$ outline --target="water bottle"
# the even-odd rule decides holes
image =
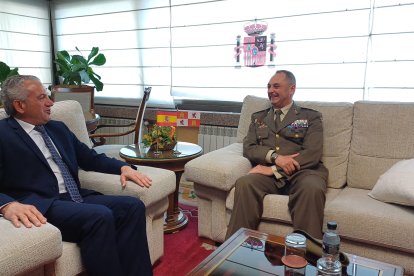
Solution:
[[[318,275],[327,276],[337,275],[341,275],[342,266],[339,260],[339,256],[340,238],[336,231],[337,227],[337,223],[335,221],[331,221],[327,223],[327,229],[323,236],[323,244],[322,246],[323,250],[323,254],[321,258],[317,262]]]

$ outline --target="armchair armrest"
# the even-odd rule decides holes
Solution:
[[[142,200],[147,207],[166,197],[175,191],[175,174],[171,171],[158,168],[139,166],[139,170],[150,177],[152,180],[152,186],[148,188],[141,187],[129,180],[126,187],[123,191],[120,182],[120,176],[118,175],[107,174],[95,172],[88,172],[81,170],[79,172],[79,178],[83,188],[91,189],[109,195],[124,195],[136,197]]]
[[[61,256],[62,252],[62,240],[60,231],[55,227],[48,223],[39,227],[27,228],[23,226],[17,228],[9,221],[1,217],[0,218],[0,266],[2,275],[20,275],[24,273],[40,267],[44,265],[52,262]]]
[[[185,172],[187,180],[203,185],[215,188],[220,190],[227,191],[231,190],[238,178],[248,173],[252,167],[250,162],[247,158],[243,157],[242,150],[243,152],[242,143],[234,143],[226,147],[210,152],[192,160],[185,165]]]

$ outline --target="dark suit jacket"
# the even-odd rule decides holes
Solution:
[[[269,150],[274,150],[281,155],[290,155],[296,153],[301,153],[295,159],[300,163],[300,170],[289,177],[284,173],[282,169],[278,167],[278,171],[286,179],[291,180],[299,175],[308,174],[317,174],[327,180],[328,172],[321,161],[323,149],[323,139],[322,116],[320,113],[314,110],[300,107],[294,103],[285,116],[280,125],[276,128],[274,117],[273,109],[271,108],[257,112],[252,115],[248,133],[244,139],[243,144],[243,155],[247,158],[254,164],[271,165],[266,162],[265,157]]]
[[[12,201],[16,200],[22,203],[31,204],[35,206],[44,214],[55,199],[59,198],[59,194],[57,180],[54,174],[43,155],[35,143],[14,118],[7,118],[0,121],[0,206]],[[48,133],[78,184],[82,196],[97,192],[80,188],[78,176],[78,168],[88,171],[94,171],[112,174],[121,174],[120,168],[127,163],[98,154],[79,141],[76,137],[67,127],[64,123],[56,121],[49,121],[45,126]]]

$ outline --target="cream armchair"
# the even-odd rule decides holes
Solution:
[[[76,275],[84,271],[80,256],[79,248],[75,243],[62,242],[61,235],[58,229],[50,224],[37,228],[28,229],[23,227],[17,229],[7,220],[0,218],[0,275],[9,275]],[[171,171],[151,167],[139,166],[138,169],[152,178],[154,184],[149,189],[140,187],[133,183],[129,183],[124,191],[121,188],[119,176],[92,172],[79,171],[79,176],[82,187],[93,189],[106,194],[128,195],[140,198],[145,203],[147,218],[147,234],[152,264],[163,255],[163,233],[164,213],[168,207],[168,195],[175,191],[175,174]],[[63,101],[55,103],[52,112],[52,119],[63,121],[77,136],[83,142],[92,148],[92,144],[89,139],[81,106],[77,101]],[[0,109],[0,120],[6,116],[4,110]]]

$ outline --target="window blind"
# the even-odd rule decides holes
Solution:
[[[108,59],[105,66],[96,69],[105,84],[104,91],[97,93],[97,103],[109,103],[132,104],[134,99],[140,97],[144,86],[154,86],[148,106],[171,107],[173,98],[176,103],[185,100],[212,102],[241,102],[246,95],[251,94],[266,97],[266,85],[272,74],[279,69],[291,70],[297,77],[296,100],[344,101],[377,100],[413,101],[413,80],[409,78],[414,59],[412,51],[414,27],[409,15],[413,14],[414,2],[390,0],[317,0],[313,1],[299,0],[286,1],[272,0],[144,0],[140,1],[126,0],[83,1],[79,0],[55,0],[54,5],[54,19],[57,50],[65,49],[73,52],[76,46],[87,52],[94,46],[99,46]],[[243,25],[256,20],[266,22],[268,27],[264,35],[276,34],[276,54],[274,66],[235,68],[236,35],[245,36]]]
[[[12,68],[19,67],[19,74],[29,74],[39,77],[46,87],[51,83],[51,49],[50,38],[51,40],[48,2],[44,0],[0,0],[0,61],[4,62]]]
[[[290,70],[297,76],[297,88],[295,99],[302,100],[341,101],[374,100],[414,101],[413,78],[410,78],[414,55],[411,50],[413,46],[414,24],[410,18],[414,11],[413,1],[358,1],[309,1],[301,0],[285,1],[263,0],[254,2],[233,0],[219,1],[192,1],[172,0],[172,94],[175,99],[200,99],[241,101],[248,93],[266,97],[266,84],[273,73],[280,68]],[[244,23],[255,20],[268,23],[268,28],[264,35],[274,32],[276,36],[276,50],[275,67],[266,66],[253,68],[243,67],[236,69],[233,49],[236,45],[236,35],[247,36],[243,29]]]
[[[104,85],[103,91],[95,93],[95,103],[129,105],[138,105],[143,93],[143,88],[147,86],[153,87],[148,106],[171,107],[172,101],[170,93],[171,77],[170,69],[169,30],[169,4],[167,0],[144,0],[140,1],[124,0],[115,1],[103,0],[92,0],[88,1],[76,0],[56,0],[54,4],[54,9],[53,19],[55,23],[56,50],[67,50],[70,54],[75,54],[75,46],[80,49],[84,56],[88,55],[89,51],[95,46],[100,48],[100,52],[106,56],[107,61],[105,65],[94,69],[102,78]]]

